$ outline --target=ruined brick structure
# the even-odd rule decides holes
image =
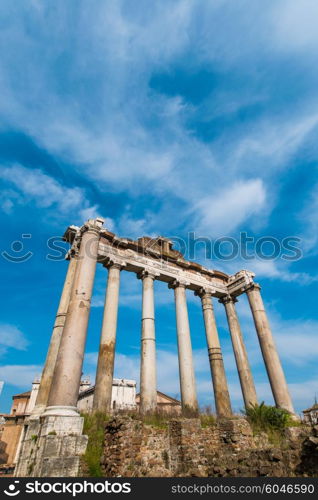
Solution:
[[[248,422],[244,419],[222,419],[214,426],[201,427],[200,419],[172,419],[164,429],[144,424],[140,421],[125,417],[116,417],[105,425],[104,453],[101,459],[102,470],[105,476],[144,477],[174,477],[178,476],[215,477],[237,476],[248,477],[268,476],[273,477],[318,476],[318,426],[311,428],[302,427],[286,428],[285,433],[285,440],[281,448],[271,445],[266,435],[254,438]]]

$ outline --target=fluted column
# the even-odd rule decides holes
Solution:
[[[210,367],[213,385],[216,411],[219,417],[228,417],[232,415],[230,399],[224,366],[221,348],[216,324],[213,307],[211,293],[202,288],[201,290],[195,293],[200,296],[201,300],[202,308],[204,319],[206,336],[208,351]]]
[[[48,351],[44,367],[42,374],[38,393],[35,406],[32,412],[32,415],[39,415],[43,413],[47,405],[50,391],[52,383],[53,375],[61,340],[63,330],[70,299],[71,292],[74,280],[75,272],[77,264],[77,256],[69,254],[69,262],[66,276],[59,304]]]
[[[230,296],[223,297],[219,301],[224,304],[226,312],[231,338],[238,372],[245,406],[247,408],[252,405],[257,404],[257,398],[256,391],[244,342],[240,326],[235,307],[236,299]]]
[[[256,283],[249,287],[246,291],[251,309],[261,349],[271,387],[276,405],[278,407],[285,409],[294,415],[294,410],[285,377],[269,324],[260,292],[260,286]]]
[[[120,280],[120,273],[122,266],[120,263],[111,262],[108,266],[108,279],[106,293],[100,344],[97,368],[93,405],[93,410],[109,413],[111,409],[113,377],[117,326],[118,307]]]
[[[91,300],[98,252],[99,234],[102,223],[100,219],[88,221],[81,230],[82,236],[76,272],[69,305],[60,345],[47,407],[44,415],[77,415],[77,404],[82,368]]]
[[[183,414],[191,414],[198,411],[198,406],[196,392],[195,376],[193,362],[191,341],[186,296],[186,284],[179,281],[175,281],[169,285],[170,288],[174,288],[176,313],[177,330],[178,350],[180,385],[182,405]]]
[[[140,380],[140,412],[143,414],[156,411],[157,407],[157,392],[156,369],[156,356],[155,333],[154,308],[154,283],[155,275],[147,271],[143,271],[138,276],[142,281],[143,294],[142,295],[142,318],[141,341],[141,357]]]

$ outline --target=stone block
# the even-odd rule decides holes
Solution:
[[[41,435],[45,436],[50,434],[54,433],[58,435],[70,435],[68,434],[77,435],[82,435],[84,420],[82,417],[78,416],[45,416],[41,429]]]

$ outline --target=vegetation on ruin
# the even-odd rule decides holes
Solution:
[[[143,416],[142,417],[142,422],[146,425],[150,425],[158,428],[165,429],[168,427],[168,423],[171,418],[171,416],[159,411],[156,412],[147,414]]]
[[[244,412],[253,430],[254,435],[263,432],[267,434],[270,442],[275,445],[280,447],[283,443],[283,432],[285,428],[300,425],[299,423],[294,420],[289,412],[283,409],[268,405],[263,402],[260,404],[256,404],[249,407]]]
[[[202,428],[210,427],[214,427],[217,423],[216,416],[213,414],[212,409],[210,405],[207,405],[200,409],[200,414],[199,416]]]
[[[263,402],[259,404],[252,405],[245,410],[245,414],[254,431],[259,431],[278,430],[278,431],[290,426],[295,425],[295,422],[289,412],[283,409],[273,406],[267,405]]]
[[[201,427],[203,428],[210,427],[214,427],[216,424],[216,419],[213,415],[205,414],[200,414]]]
[[[97,412],[89,414],[83,414],[84,420],[84,427],[83,434],[88,436],[88,443],[86,451],[83,457],[84,469],[88,476],[93,477],[102,477],[102,472],[100,462],[103,450],[105,423],[109,420],[108,416],[101,412]]]

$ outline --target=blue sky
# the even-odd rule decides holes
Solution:
[[[0,156],[1,172],[0,219],[2,230],[1,250],[17,257],[32,252],[30,258],[19,264],[0,256],[1,275],[0,380],[6,381],[0,401],[0,411],[8,411],[12,394],[26,390],[43,365],[67,264],[47,257],[58,255],[47,248],[47,239],[62,235],[68,224],[80,224],[90,216],[103,215],[107,227],[122,236],[162,235],[185,238],[189,232],[215,240],[226,235],[237,239],[242,230],[255,238],[271,236],[280,240],[291,235],[301,239],[302,258],[295,261],[259,259],[207,260],[199,247],[195,260],[230,273],[246,268],[256,272],[295,405],[298,411],[311,404],[318,389],[317,295],[318,153],[318,128],[317,1],[308,0],[259,0],[125,1],[3,0],[0,6]],[[139,379],[141,284],[134,275],[122,274],[116,362],[116,376]],[[179,396],[173,294],[163,283],[156,283],[156,322],[158,357],[158,388],[174,396]],[[199,398],[202,405],[214,404],[199,299],[187,294]],[[260,401],[273,402],[247,302],[243,296],[237,306]],[[85,371],[93,381],[107,274],[98,267],[86,350]],[[214,302],[233,406],[238,412],[243,404],[223,307]]]

